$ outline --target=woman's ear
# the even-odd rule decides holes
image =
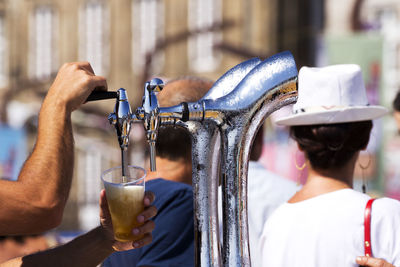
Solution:
[[[365,146],[361,148],[361,151],[363,151],[367,150],[368,145],[371,138],[371,134],[368,139],[368,141],[365,145]]]

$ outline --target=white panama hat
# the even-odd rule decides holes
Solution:
[[[299,72],[298,79],[298,99],[296,103],[293,107],[293,114],[282,118],[277,119],[276,123],[280,125],[285,125],[289,126],[302,125],[329,124],[371,120],[385,115],[388,111],[385,107],[373,105],[369,105],[366,95],[366,91],[363,80],[360,67],[354,64],[344,64],[342,65],[334,65],[320,68],[302,67]]]

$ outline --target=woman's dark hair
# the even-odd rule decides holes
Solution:
[[[372,127],[372,121],[363,121],[359,122],[332,124],[296,126],[290,127],[290,134],[294,140],[298,143],[300,148],[304,151],[311,165],[315,169],[328,169],[342,167],[348,162],[355,153],[365,148],[369,142],[369,138]]]
[[[392,104],[393,104],[393,109],[396,111],[400,111],[400,91],[398,91]]]

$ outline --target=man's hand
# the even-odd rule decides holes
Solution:
[[[60,69],[50,89],[46,98],[52,99],[55,103],[65,105],[69,113],[77,109],[80,105],[84,103],[89,95],[94,89],[99,90],[107,90],[107,83],[105,78],[100,76],[96,76],[91,66],[88,62],[76,62],[72,63],[65,63]]]
[[[356,258],[356,263],[362,266],[371,267],[396,267],[382,259],[370,257],[362,256],[360,256]]]
[[[0,267],[29,266],[37,266],[46,267],[59,266],[60,263],[64,263],[69,266],[79,267],[98,266],[107,257],[115,251],[132,249],[141,247],[148,244],[152,241],[151,233],[154,228],[154,223],[148,220],[155,216],[157,212],[156,208],[150,204],[154,201],[154,194],[150,192],[146,192],[144,199],[145,210],[137,217],[139,222],[146,222],[141,226],[136,233],[134,228],[133,233],[137,235],[144,234],[143,238],[134,242],[119,242],[114,239],[114,235],[111,218],[105,193],[103,189],[100,194],[100,219],[101,225],[85,234],[78,237],[66,244],[47,250],[17,258],[4,263],[0,263]]]
[[[155,225],[153,221],[149,220],[154,217],[157,213],[157,209],[151,205],[155,198],[154,194],[151,192],[145,192],[144,203],[145,209],[137,218],[138,223],[145,222],[142,226],[131,230],[134,235],[140,235],[144,234],[143,238],[137,241],[131,242],[122,242],[114,240],[114,233],[112,225],[111,216],[109,211],[108,206],[105,190],[102,190],[100,194],[100,221],[102,226],[105,230],[108,237],[113,243],[113,249],[116,251],[122,251],[131,249],[135,248],[139,248],[148,244],[152,242],[152,235],[151,233],[154,229]]]

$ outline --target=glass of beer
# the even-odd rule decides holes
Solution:
[[[137,217],[144,209],[143,198],[144,200],[145,182],[146,171],[142,168],[135,166],[128,166],[125,176],[122,176],[122,172],[121,165],[104,171],[101,175],[105,190],[109,208],[111,215],[115,238],[116,240],[124,242],[131,241],[135,241],[143,238],[143,235],[135,236],[132,233],[132,229],[142,225],[137,222]]]

